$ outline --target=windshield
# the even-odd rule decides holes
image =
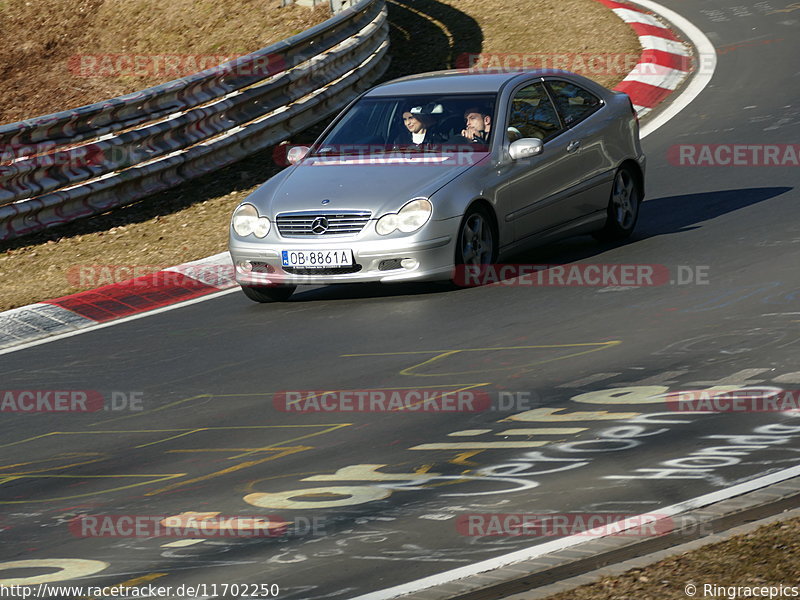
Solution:
[[[437,94],[384,98],[363,98],[350,108],[327,135],[312,150],[312,154],[325,155],[376,154],[395,151],[410,152],[461,152],[488,151],[491,138],[496,95],[492,94],[446,95]]]

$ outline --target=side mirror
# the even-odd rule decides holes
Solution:
[[[522,135],[520,131],[515,127],[507,127],[507,137],[510,142],[513,142],[522,139]]]
[[[308,153],[310,149],[308,146],[292,146],[288,151],[286,156],[289,164],[293,165],[301,161]]]
[[[509,150],[509,154],[513,160],[532,157],[540,154],[543,150],[543,143],[541,139],[535,138],[523,138],[511,143]]]

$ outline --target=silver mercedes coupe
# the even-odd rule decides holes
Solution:
[[[630,98],[570,72],[549,70],[508,73],[475,73],[444,71],[410,76],[376,86],[350,103],[311,147],[295,146],[287,152],[290,166],[263,184],[233,211],[229,242],[237,281],[248,298],[260,302],[288,299],[299,284],[323,284],[453,279],[458,267],[490,265],[534,245],[577,234],[592,234],[603,240],[623,239],[633,233],[644,194],[645,157],[640,146],[638,120]]]

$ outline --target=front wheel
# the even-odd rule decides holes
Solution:
[[[492,265],[496,259],[498,244],[492,219],[488,211],[483,206],[475,206],[470,208],[461,223],[457,237],[455,261],[455,270],[452,280],[457,285],[463,286],[465,275],[464,271],[468,268],[479,268],[483,265]]]
[[[615,177],[607,209],[607,219],[603,229],[594,234],[595,238],[602,241],[623,240],[632,234],[637,221],[642,197],[635,175],[628,167],[620,167]]]
[[[255,286],[246,286],[242,285],[241,288],[244,294],[250,299],[256,302],[262,303],[271,302],[281,302],[289,299],[296,289],[296,285]]]

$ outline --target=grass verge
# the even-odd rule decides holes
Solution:
[[[762,596],[761,592],[747,594],[731,592],[730,587],[797,586],[800,579],[800,519],[794,518],[763,526],[750,533],[741,535],[666,559],[644,568],[633,569],[617,577],[605,577],[594,583],[549,596],[547,600],[685,600],[692,598],[707,600],[739,600]],[[686,585],[697,586],[694,596],[686,594]],[[790,593],[772,598],[791,598]],[[703,588],[707,585],[724,589]]]

